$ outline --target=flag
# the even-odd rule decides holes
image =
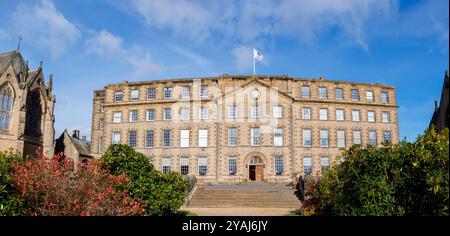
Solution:
[[[261,54],[257,49],[256,51],[255,47],[253,51],[254,53],[254,59],[259,60],[257,61],[261,61],[263,58],[262,52]]]

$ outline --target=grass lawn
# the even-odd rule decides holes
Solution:
[[[197,214],[192,212],[186,211],[179,211],[175,213],[175,216],[198,216]]]

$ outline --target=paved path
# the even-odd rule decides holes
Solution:
[[[188,211],[196,214],[199,216],[282,216],[291,213],[295,212],[295,210],[291,208],[193,208],[187,207],[189,208],[183,208],[179,211]]]

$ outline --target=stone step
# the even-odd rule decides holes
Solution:
[[[294,196],[288,196],[280,198],[281,197],[269,196],[250,196],[252,195],[246,196],[233,197],[227,196],[207,196],[201,195],[203,196],[195,196],[191,198],[192,200],[196,199],[201,200],[225,200],[232,199],[251,200],[279,200],[281,199],[285,201],[286,200],[292,200],[299,201],[297,200],[299,199]]]
[[[301,203],[273,203],[269,204],[265,203],[254,203],[242,202],[234,203],[236,202],[230,203],[212,203],[208,204],[202,203],[197,203],[193,202],[195,203],[190,203],[189,202],[188,207],[207,208],[224,208],[241,207],[245,207],[266,208],[299,208],[300,204]]]
[[[283,186],[267,184],[261,187],[257,186],[245,186],[241,185],[231,186],[215,186],[199,187],[189,202],[187,207],[212,208],[224,208],[241,207],[264,208],[289,208],[298,209],[300,202],[294,194],[294,190],[292,188]]]

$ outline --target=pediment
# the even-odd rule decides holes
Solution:
[[[271,96],[275,95],[289,101],[294,101],[294,98],[288,94],[273,87],[263,82],[256,78],[254,78],[238,87],[229,89],[225,88],[224,93],[219,97],[224,99],[236,95],[237,98],[247,96],[250,98],[257,99],[254,95],[258,96],[267,96],[267,92],[269,92]],[[256,90],[261,94],[258,95],[257,92],[253,92]]]

